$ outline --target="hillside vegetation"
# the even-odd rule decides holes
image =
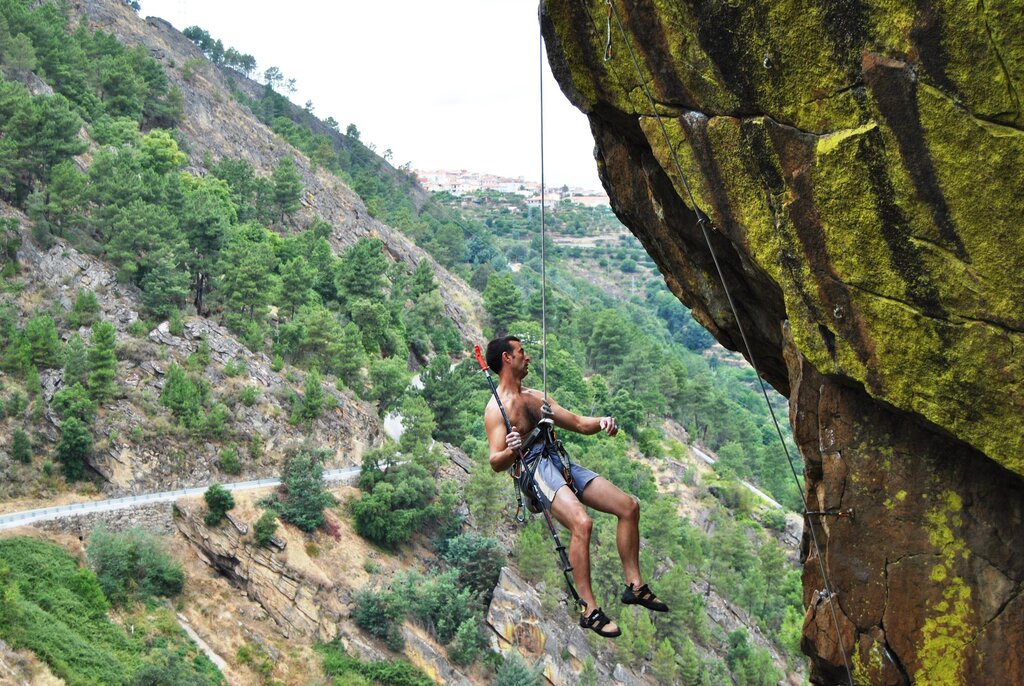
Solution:
[[[752,371],[718,348],[665,288],[648,257],[608,211],[563,203],[550,208],[547,265],[542,265],[539,214],[515,196],[429,197],[408,169],[396,169],[361,141],[357,127],[319,121],[280,94],[280,73],[268,70],[264,85],[248,79],[253,63],[195,26],[184,33],[207,57],[153,59],[147,50],[81,24],[57,4],[0,0],[0,192],[3,292],[0,296],[0,342],[3,499],[45,500],[115,490],[107,465],[111,451],[140,471],[145,451],[156,455],[150,485],[179,484],[185,474],[204,485],[252,474],[285,473],[285,487],[263,502],[251,546],[273,552],[277,526],[333,537],[340,517],[388,556],[415,544],[430,550],[432,561],[378,578],[354,597],[352,619],[379,649],[381,660],[360,660],[337,641],[321,644],[323,671],[337,683],[419,684],[428,678],[401,660],[403,622],[421,627],[473,680],[523,684],[538,678],[527,666],[491,652],[484,616],[502,564],[511,564],[542,590],[548,608],[563,597],[550,543],[537,520],[519,529],[508,525],[507,478],[488,469],[481,413],[489,392],[466,354],[475,341],[464,341],[438,280],[466,280],[485,315],[485,334],[516,332],[539,363],[546,314],[547,389],[561,404],[583,414],[614,414],[625,431],[612,441],[564,434],[569,453],[642,501],[642,568],[674,612],[655,616],[629,608],[613,612],[625,635],[613,643],[591,643],[595,659],[579,675],[588,684],[621,663],[659,683],[770,684],[801,670],[798,643],[802,612],[798,574],[774,535],[785,526],[784,512],[764,507],[740,482],[751,481],[793,510],[800,501]],[[182,588],[165,582],[160,593],[136,593],[145,578],[115,584],[98,550],[143,544],[94,532],[85,565],[55,546],[20,537],[0,542],[0,638],[36,654],[68,683],[147,683],[148,669],[180,670],[182,683],[222,683],[222,677],[174,627],[169,603]],[[269,166],[213,154],[202,138],[178,128],[188,104],[182,88],[206,68],[222,69],[234,98],[293,147]],[[368,232],[336,250],[338,227],[309,211],[304,187],[312,172],[335,174],[359,194],[370,216],[400,230],[427,252],[418,260],[398,260],[392,245]],[[680,505],[654,481],[657,468],[688,462],[687,443],[699,444],[719,458],[712,473],[688,467],[683,479],[700,498],[701,521],[680,517]],[[116,275],[111,283],[40,284],[26,264],[44,257],[89,260]],[[594,582],[598,597],[616,599],[622,587],[612,521],[597,517],[594,532]],[[322,468],[361,462],[360,498],[341,506],[323,490]],[[749,625],[728,631],[708,617],[708,602],[722,598],[743,613]],[[274,681],[274,662],[258,651],[226,657],[268,684]],[[207,526],[222,526],[234,503],[211,487]],[[444,478],[446,455],[462,450],[474,465],[467,479]],[[399,441],[381,439],[378,423],[397,410],[404,430]],[[359,451],[334,444],[340,429],[358,437]],[[542,313],[541,268],[547,266],[546,312]],[[131,316],[115,316],[113,302],[130,304]],[[157,560],[160,545],[137,548]],[[784,414],[784,400],[773,395],[776,414]]]

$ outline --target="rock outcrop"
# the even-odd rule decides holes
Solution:
[[[854,517],[812,516],[818,546],[804,536],[806,621],[803,647],[812,659],[812,683],[849,683],[848,667],[860,683],[905,684],[1018,683],[1024,681],[1022,647],[1024,563],[1009,552],[1022,545],[1024,452],[1024,258],[1024,117],[1019,94],[1024,84],[1024,16],[1007,0],[982,3],[920,2],[909,8],[881,2],[663,2],[616,3],[610,18],[604,1],[544,0],[540,14],[550,62],[566,96],[590,118],[599,169],[617,214],[643,242],[677,295],[724,345],[753,357],[764,378],[790,398],[791,422],[804,460],[809,511],[854,511]],[[719,264],[738,314],[731,309],[714,260]],[[824,568],[837,595],[824,597]],[[612,59],[603,59],[610,25]]]

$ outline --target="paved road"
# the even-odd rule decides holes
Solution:
[[[202,495],[207,487],[203,486],[153,493],[143,494],[112,499],[36,509],[0,515],[0,530],[22,526],[63,517],[72,517],[101,512],[132,508],[138,506],[173,501],[181,498]],[[280,485],[280,478],[266,478],[262,479],[223,484],[225,488],[231,491],[241,491]],[[341,469],[328,470],[324,471],[324,481],[355,481],[360,471],[360,466]]]
[[[773,499],[748,481],[742,480],[740,481],[746,488],[766,502],[776,508],[782,508],[782,505]],[[714,465],[716,460],[695,446],[690,446],[691,450],[703,461],[710,465]]]

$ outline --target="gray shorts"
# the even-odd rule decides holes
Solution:
[[[527,469],[534,471],[534,478],[542,493],[549,502],[553,500],[558,490],[563,487],[568,485],[563,475],[563,463],[558,451],[554,446],[539,443],[534,445],[525,456],[525,465]],[[570,472],[573,482],[573,493],[579,499],[587,485],[600,475],[575,463],[571,463]],[[525,480],[525,473],[520,479],[520,486],[525,496],[530,497],[531,493]],[[533,470],[533,464],[540,459],[535,470]]]

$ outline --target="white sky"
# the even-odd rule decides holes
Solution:
[[[141,0],[141,15],[162,17],[180,30],[196,24],[229,47],[255,56],[261,81],[264,69],[276,65],[287,79],[296,78],[297,92],[288,97],[300,105],[312,99],[315,114],[323,119],[332,116],[343,128],[355,122],[364,143],[375,143],[379,154],[390,147],[395,166],[410,162],[416,169],[466,169],[540,181],[539,34],[536,0],[355,1],[295,0],[287,3],[265,0]],[[544,175],[548,187],[567,185],[601,190],[592,151],[594,144],[585,116],[568,103],[551,75],[544,59]]]

